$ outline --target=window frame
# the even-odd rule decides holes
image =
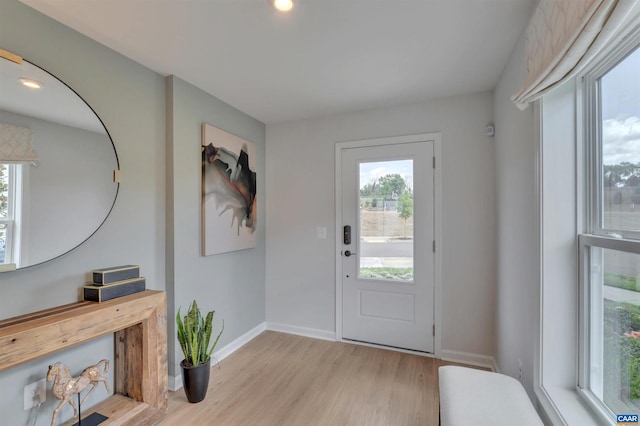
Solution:
[[[608,51],[582,75],[582,83],[578,90],[578,99],[583,98],[577,105],[583,110],[577,115],[578,123],[577,129],[583,130],[582,143],[577,146],[584,151],[577,159],[583,163],[577,167],[578,174],[582,173],[583,184],[578,186],[579,195],[578,220],[581,224],[578,229],[579,328],[578,332],[578,392],[602,419],[608,421],[615,421],[615,413],[591,391],[591,344],[604,345],[601,334],[598,344],[598,333],[591,333],[594,317],[601,318],[603,312],[592,305],[593,296],[601,298],[601,293],[591,285],[591,248],[607,249],[640,255],[640,231],[604,228],[602,146],[602,136],[601,79],[630,55],[640,48],[640,27],[637,27],[614,48]]]
[[[7,207],[7,218],[0,218],[0,223],[6,225],[5,238],[5,256],[3,264],[7,264],[14,263],[15,252],[14,248],[16,223],[16,211],[17,187],[16,189],[18,172],[15,164],[3,164],[6,166],[8,182]]]
[[[601,184],[603,180],[602,169],[602,134],[601,85],[600,81],[605,75],[637,50],[640,51],[640,28],[638,28],[592,67],[582,76],[583,109],[582,118],[584,125],[584,146],[585,162],[584,173],[586,186],[585,191],[584,222],[586,226],[584,233],[618,238],[622,237],[632,240],[640,240],[640,230],[632,231],[612,228],[608,229],[604,227],[603,218],[603,210],[600,203],[603,195]]]

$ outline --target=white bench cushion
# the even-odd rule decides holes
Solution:
[[[543,424],[521,383],[513,378],[502,374],[469,368],[453,366],[444,366],[439,368],[440,416],[442,426],[511,426],[515,425],[524,426],[542,426]]]

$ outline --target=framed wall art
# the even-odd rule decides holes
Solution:
[[[256,144],[203,122],[202,129],[202,254],[206,256],[256,247],[257,240],[256,229],[257,225],[256,170]]]

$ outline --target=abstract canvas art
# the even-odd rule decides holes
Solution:
[[[256,247],[257,206],[256,189],[256,144],[203,122],[202,133],[202,252],[205,256]]]

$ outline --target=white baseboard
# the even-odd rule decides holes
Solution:
[[[239,349],[267,329],[265,321],[239,337],[222,348],[214,352],[212,356],[216,361],[221,361]]]
[[[324,340],[332,341],[336,341],[336,335],[334,331],[330,331],[318,329],[295,326],[279,323],[267,322],[266,326],[267,330],[268,330],[286,333]]]
[[[212,355],[212,363],[221,361],[239,349],[267,329],[265,321],[218,350],[214,351]],[[169,376],[168,386],[170,391],[175,391],[183,387],[181,374],[176,376]],[[179,367],[176,371],[180,371]]]
[[[171,391],[175,391],[179,389],[183,386],[182,379],[181,375],[175,376],[168,375],[168,389]]]
[[[491,369],[493,371],[498,372],[497,362],[494,357],[491,356],[475,354],[458,351],[447,350],[443,349],[440,354],[442,360],[447,361],[460,363],[475,366]]]

